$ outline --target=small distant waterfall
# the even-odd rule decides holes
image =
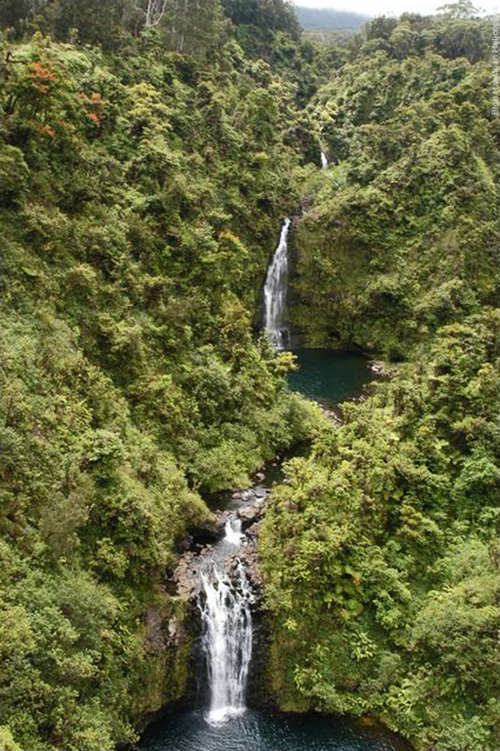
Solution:
[[[321,152],[321,166],[323,170],[327,169],[328,167],[328,159],[326,155],[322,150]]]
[[[283,349],[288,342],[288,332],[284,326],[283,322],[286,304],[288,277],[288,236],[291,219],[286,218],[281,230],[279,243],[268,270],[264,290],[265,317],[264,322],[265,328],[277,349]]]
[[[241,520],[233,519],[226,523],[223,538],[214,550],[214,556],[201,574],[202,594],[200,605],[202,616],[202,645],[207,661],[210,692],[210,707],[206,719],[211,723],[221,723],[245,711],[245,692],[252,650],[252,629],[251,606],[253,595],[243,564],[235,557],[243,539]]]

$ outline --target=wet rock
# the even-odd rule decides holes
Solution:
[[[176,585],[177,595],[188,599],[193,599],[199,594],[200,588],[200,584],[198,568],[198,558],[193,551],[187,551],[180,559],[171,579]]]
[[[149,606],[146,611],[145,618],[145,632],[144,645],[145,649],[148,654],[157,655],[161,653],[167,646],[164,629],[165,619],[163,611],[153,606]]]
[[[256,473],[256,477],[255,475],[257,481],[260,482],[264,481],[265,477],[265,476],[264,472],[260,471]]]
[[[242,508],[238,510],[238,516],[244,524],[249,524],[256,520],[258,516],[262,513],[262,504],[255,504],[253,505],[249,505]]]
[[[332,422],[339,425],[343,423],[339,415],[334,411],[328,408],[324,407],[323,406],[323,411],[327,418]]]
[[[257,498],[265,498],[267,494],[267,488],[266,488],[262,486],[258,486],[254,488],[254,493]]]
[[[215,514],[214,527],[217,532],[220,533],[224,527],[228,519],[228,511],[216,511]]]
[[[227,520],[228,514],[226,511],[219,510],[211,515],[210,519],[206,522],[195,527],[190,528],[189,532],[191,539],[191,545],[198,543],[207,544],[211,542],[214,542],[219,538],[222,531]]]
[[[240,556],[241,559],[245,565],[247,576],[253,587],[257,597],[260,595],[262,584],[262,578],[259,565],[257,544],[256,540],[252,540],[243,550]]]
[[[168,640],[169,645],[173,646],[177,646],[180,644],[182,637],[182,632],[181,625],[179,621],[176,616],[173,616],[168,622],[167,626]]]
[[[390,379],[393,375],[396,367],[394,364],[382,361],[374,360],[370,362],[370,369],[376,374]]]
[[[246,529],[246,535],[251,539],[257,538],[260,532],[262,522],[261,518],[260,520],[256,522]]]
[[[235,555],[227,559],[226,564],[226,569],[228,573],[232,575],[236,570],[238,566],[239,562],[239,556]]]
[[[371,361],[370,365],[370,369],[375,373],[380,374],[384,374],[385,370],[385,363],[382,361]]]
[[[191,547],[193,543],[193,538],[190,534],[186,533],[186,535],[178,542],[177,547],[178,551],[180,552],[184,552],[188,551]]]

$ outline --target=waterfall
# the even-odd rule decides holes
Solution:
[[[321,152],[321,166],[323,170],[327,169],[328,167],[328,159],[326,155],[322,150]]]
[[[278,246],[268,269],[264,290],[265,317],[264,322],[265,328],[277,349],[283,349],[288,339],[288,332],[283,323],[286,302],[288,278],[288,249],[287,245],[289,229],[291,220],[286,218],[282,227]]]
[[[245,693],[252,648],[252,632],[251,605],[253,598],[251,587],[243,565],[236,555],[243,539],[241,520],[233,519],[226,523],[223,538],[214,549],[213,556],[201,573],[202,595],[200,606],[202,617],[202,646],[207,662],[210,693],[210,705],[206,720],[212,724],[221,723],[245,711]]]

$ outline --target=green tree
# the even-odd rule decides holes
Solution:
[[[437,12],[448,18],[469,18],[478,17],[479,11],[470,0],[458,0],[458,2],[450,3],[440,6],[437,10]]]

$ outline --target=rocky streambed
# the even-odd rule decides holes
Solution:
[[[176,594],[180,597],[196,603],[201,591],[201,573],[206,564],[206,560],[214,556],[214,550],[223,536],[227,524],[240,519],[243,537],[242,544],[234,556],[233,565],[240,561],[244,564],[248,576],[258,595],[261,579],[258,564],[258,539],[262,518],[270,488],[263,483],[264,475],[260,472],[257,484],[248,489],[233,492],[225,509],[216,511],[211,524],[206,527],[193,531],[190,547],[181,556],[170,580],[175,586]]]

